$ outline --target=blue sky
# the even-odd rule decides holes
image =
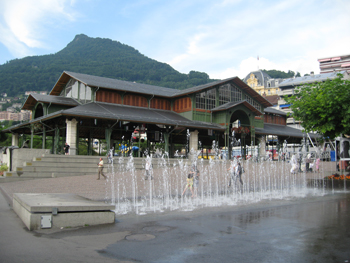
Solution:
[[[13,59],[36,55],[54,54],[64,48],[78,34],[85,34],[90,37],[108,38],[133,47],[148,57],[158,61],[167,63],[180,72],[185,73],[194,70],[208,73],[211,78],[222,79],[235,76],[243,78],[250,72],[259,69],[270,69],[299,71],[302,75],[311,71],[319,74],[319,64],[317,59],[329,56],[350,54],[350,0],[288,0],[284,1],[272,0],[185,0],[181,1],[169,0],[0,0],[0,65]]]

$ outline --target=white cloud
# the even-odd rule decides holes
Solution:
[[[218,72],[214,72],[213,74],[210,74],[210,78],[217,79],[224,79],[236,76],[242,79],[246,77],[250,72],[260,70],[258,69],[273,70],[273,69],[287,72],[290,70],[294,71],[295,73],[299,72],[301,75],[308,74],[313,70],[317,75],[319,72],[319,64],[317,60],[313,58],[297,59],[286,61],[271,61],[268,59],[260,56],[258,61],[257,57],[250,57],[241,61],[238,67],[231,67]]]
[[[226,0],[212,8],[211,12],[207,11],[202,17],[204,17],[191,32],[193,36],[185,36],[182,41],[186,41],[186,49],[178,50],[171,53],[168,49],[167,62],[178,70],[184,72],[191,70],[205,71],[213,78],[223,79],[234,76],[245,77],[249,72],[258,69],[256,56],[260,54],[259,69],[274,69],[284,71],[290,70],[304,74],[314,71],[317,75],[319,69],[318,58],[330,55],[345,54],[349,53],[348,45],[349,37],[347,33],[350,22],[349,10],[350,4],[345,1],[330,2],[326,1],[317,1],[306,2],[301,0],[293,1],[275,1],[268,5],[263,1],[256,1],[253,8],[249,2],[233,1]]]
[[[1,21],[0,30],[0,40],[10,51],[14,56],[19,57],[31,54],[30,48],[43,48],[45,44],[46,31],[51,29],[45,29],[46,26],[51,26],[66,20],[72,21],[75,18],[70,13],[66,11],[66,6],[74,3],[73,1],[69,3],[65,0],[3,0],[0,6]]]
[[[134,47],[147,56],[162,62],[166,62],[179,71],[187,73],[191,70],[207,72],[211,78],[225,78],[234,76],[245,77],[249,72],[258,69],[256,55],[260,55],[259,68],[264,69],[288,70],[299,71],[302,75],[311,71],[319,72],[317,58],[334,55],[341,55],[349,53],[348,45],[349,41],[348,26],[350,22],[350,1],[346,0],[331,1],[327,0],[316,1],[292,0],[264,0],[248,1],[240,0],[202,1],[198,0],[178,1],[145,0],[129,1],[112,1],[80,0],[75,3],[68,0],[0,0],[0,40],[12,53],[16,57],[22,57],[41,50],[42,55],[48,49],[46,45],[54,43],[61,47],[69,43],[68,35],[83,33],[91,36],[108,37]],[[76,10],[86,16],[77,18]]]

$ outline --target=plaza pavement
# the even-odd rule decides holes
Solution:
[[[9,204],[13,193],[21,192],[32,193],[74,193],[95,200],[105,200],[108,180],[96,180],[96,175],[39,179],[1,183],[0,208],[0,263],[31,262],[109,262],[175,262],[287,262],[350,262],[350,245],[350,194],[346,192],[329,192],[322,196],[288,200],[270,200],[247,205],[197,209],[191,212],[175,211],[143,215],[117,215],[115,224],[56,230],[45,229],[29,232]],[[307,173],[307,177],[322,177],[333,169],[334,163],[324,163],[319,174]],[[144,171],[138,170],[134,176],[143,181]],[[156,177],[159,171],[154,171]]]
[[[9,202],[13,197],[13,193],[73,193],[94,200],[104,201],[110,199],[111,170],[106,166],[104,171],[108,178],[106,181],[102,176],[100,180],[96,180],[97,176],[97,168],[96,175],[87,175],[67,177],[49,178],[21,180],[14,179],[13,181],[2,183],[3,178],[0,178],[0,188]],[[305,175],[305,179],[320,179],[335,172],[335,162],[321,162],[319,173],[298,173],[294,176],[299,179]],[[255,176],[256,173],[261,173],[261,170],[271,169],[270,166],[261,166],[254,163],[246,162],[242,164],[246,171],[242,176],[243,181],[247,181],[249,177]],[[182,172],[178,166],[168,168],[167,172],[172,179],[175,180],[180,178],[182,185],[185,185],[187,173],[191,167],[184,167]],[[214,180],[215,176],[220,176],[223,183],[227,176],[230,163],[226,162],[224,166],[219,166],[209,173],[217,173],[210,177]],[[274,172],[278,174],[290,174],[290,164],[286,162],[272,162],[273,166]],[[145,183],[144,179],[145,171],[138,169],[133,171],[133,175],[136,179],[139,186]],[[124,172],[123,175],[125,183],[126,191],[131,193],[131,181],[126,181],[132,172]],[[154,178],[160,178],[165,169],[158,168],[153,171]],[[117,184],[119,179],[118,171],[115,171],[116,176],[113,184]],[[203,177],[204,170],[208,169],[208,165],[198,167],[202,168],[201,175]],[[157,188],[161,187],[161,180],[154,180]],[[142,187],[138,190],[142,191]],[[142,192],[140,195],[144,195]]]

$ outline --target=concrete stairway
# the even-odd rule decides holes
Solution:
[[[5,177],[20,178],[48,178],[52,177],[75,176],[82,175],[97,174],[97,166],[100,156],[62,155],[56,155],[46,154],[41,157],[34,157],[32,162],[24,162],[22,167],[16,167],[15,171],[3,173]],[[114,157],[113,163],[115,171],[119,171],[122,169],[130,169],[128,163],[131,159],[129,158]],[[144,169],[145,162],[145,158],[133,158],[133,169]],[[178,164],[178,159],[167,159],[166,165],[174,166]],[[102,157],[104,161],[104,172],[107,173],[107,169],[111,169],[111,164],[107,164],[107,157]],[[153,158],[152,162],[154,168],[165,164],[157,159]],[[191,161],[184,159],[185,164]]]

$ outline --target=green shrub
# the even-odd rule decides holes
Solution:
[[[6,171],[8,171],[8,167],[7,164],[3,163],[5,164],[1,164],[0,169],[0,176],[3,176],[3,173]]]

